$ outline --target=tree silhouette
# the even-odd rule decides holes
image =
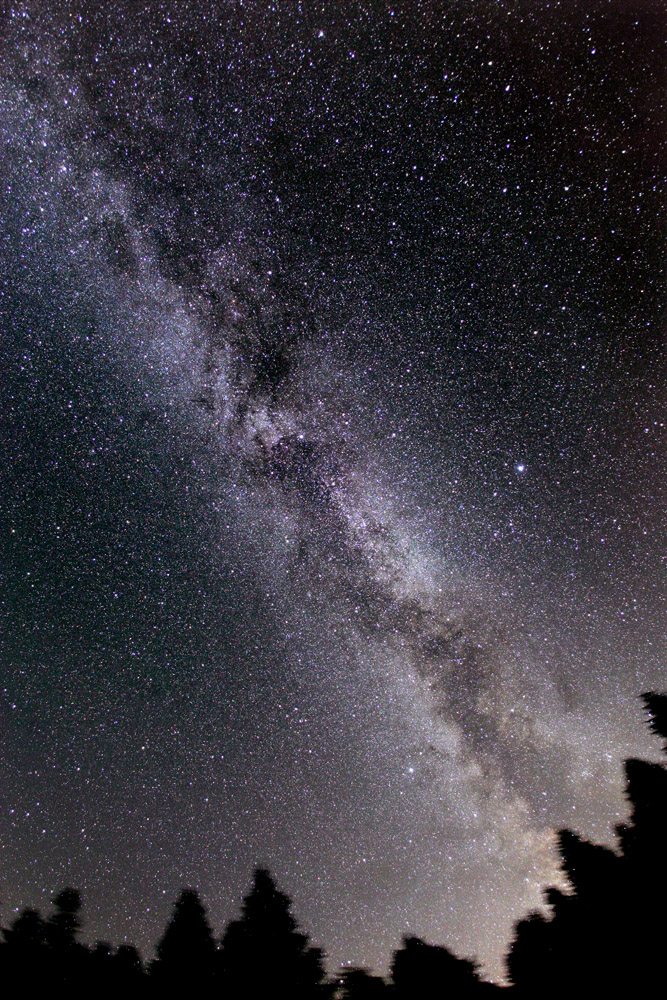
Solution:
[[[629,824],[618,829],[624,857],[625,880],[623,886],[623,908],[628,917],[625,922],[625,951],[633,956],[632,984],[648,993],[664,990],[664,972],[662,958],[665,936],[664,904],[667,897],[667,769],[661,765],[639,760],[628,760],[625,766],[628,794],[632,809]],[[664,737],[667,733],[667,727],[658,729],[655,715],[652,721],[654,730]]]
[[[88,967],[88,986],[97,989],[102,983],[106,993],[114,993],[120,990],[126,990],[134,994],[146,986],[146,979],[141,958],[136,948],[130,945],[122,945],[115,951],[108,942],[97,942],[90,952]]]
[[[25,907],[2,933],[3,943],[0,947],[0,962],[1,976],[8,993],[30,990],[36,993],[42,989],[45,984],[46,925],[42,915],[36,910]]]
[[[55,909],[52,915],[48,918],[46,926],[46,937],[51,948],[57,950],[65,950],[72,947],[76,944],[76,937],[82,925],[79,914],[82,906],[82,901],[78,890],[71,888],[64,888],[52,900]]]
[[[660,904],[667,896],[667,770],[664,765],[629,759],[625,764],[627,793],[631,806],[630,823],[618,828],[620,853],[588,842],[569,830],[560,831],[558,835],[562,866],[573,891],[568,895],[551,888],[546,896],[552,912],[549,920],[535,913],[519,923],[506,961],[510,977],[519,995],[563,996],[574,988],[595,994],[651,996],[664,989],[663,946],[666,921],[660,912]],[[667,695],[648,694],[644,696],[653,731],[667,741]]]
[[[367,969],[360,967],[348,967],[341,970],[338,980],[338,988],[336,994],[337,1000],[389,1000],[390,989],[383,979],[370,973]]]
[[[145,974],[141,957],[137,949],[131,945],[124,944],[119,946],[112,958],[113,969],[112,980],[115,987],[121,989],[136,990],[140,988],[145,980]]]
[[[456,957],[448,949],[408,936],[392,956],[390,984],[363,968],[344,968],[335,981],[326,983],[321,950],[312,946],[292,915],[290,898],[279,890],[267,869],[257,868],[239,918],[229,924],[218,950],[202,904],[194,889],[182,890],[157,949],[148,978],[137,950],[124,944],[115,951],[106,941],[87,947],[77,941],[81,926],[81,899],[76,889],[64,888],[52,899],[54,910],[46,919],[35,909],[25,908],[0,931],[0,981],[7,995],[37,996],[59,988],[78,995],[95,990],[116,995],[124,991],[133,996],[192,990],[197,994],[216,992],[225,1000],[260,997],[269,1000],[390,1000],[453,1000],[487,995],[501,988],[479,980],[476,961]],[[667,769],[664,765],[632,759],[625,762],[630,817],[628,823],[617,828],[619,851],[588,842],[571,830],[558,831],[562,869],[570,885],[567,892],[551,887],[545,892],[546,913],[534,913],[519,922],[506,961],[512,984],[509,993],[519,998],[561,998],[571,993],[615,997],[656,997],[665,994],[663,950],[666,919],[662,911],[667,894]],[[667,748],[667,695],[644,695],[651,728]]]
[[[279,997],[284,995],[292,1000],[307,1000],[324,995],[324,973],[321,950],[310,946],[307,935],[299,931],[291,910],[291,901],[287,895],[279,891],[269,871],[262,868],[256,868],[252,889],[243,901],[241,918],[229,924],[221,943],[219,969],[225,997],[234,1000],[251,996]]]
[[[429,944],[416,937],[409,936],[403,938],[403,947],[394,952],[391,967],[391,976],[394,986],[394,996],[403,1000],[411,1000],[416,997],[426,1000],[445,1000],[479,995],[480,991],[486,984],[480,983],[477,974],[478,965],[475,961],[459,958],[444,947]]]
[[[114,969],[113,958],[113,948],[111,944],[105,941],[97,941],[90,952],[89,969],[89,977],[91,982],[100,982],[109,983],[113,976]]]
[[[196,891],[192,889],[184,889],[176,902],[172,916],[156,949],[157,957],[151,968],[151,978],[161,985],[168,984],[170,989],[187,987],[202,988],[211,983],[215,948],[214,938],[203,906]]]
[[[47,959],[50,976],[55,983],[69,987],[82,985],[86,977],[88,952],[86,948],[76,940],[82,925],[80,915],[82,900],[78,890],[69,887],[60,891],[52,900],[54,911],[48,918],[45,924],[45,939],[47,947]]]
[[[556,987],[553,973],[559,968],[554,956],[554,942],[553,927],[541,913],[533,912],[516,924],[514,939],[509,950],[506,964],[511,981],[516,987],[515,992],[528,995],[535,990],[537,984],[543,984],[543,996],[554,996]]]
[[[663,751],[667,752],[667,694],[658,694],[650,691],[643,696],[643,700],[648,712],[649,718],[649,725],[653,732],[663,739]]]

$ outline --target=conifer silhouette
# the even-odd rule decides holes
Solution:
[[[146,987],[146,978],[141,958],[136,948],[130,945],[122,945],[115,951],[108,942],[97,942],[90,952],[88,981],[91,988],[98,988],[102,983],[109,994],[127,990],[132,996]]]
[[[403,938],[403,947],[394,952],[391,967],[391,976],[396,1000],[411,1000],[416,997],[426,1000],[439,1000],[478,996],[483,985],[477,975],[478,966],[475,961],[456,957],[446,947],[431,945],[416,937],[409,936]]]
[[[54,910],[46,919],[35,909],[25,908],[0,931],[0,980],[7,995],[38,996],[58,988],[84,995],[89,992],[145,996],[190,990],[197,995],[215,992],[221,999],[312,1000],[454,1000],[494,994],[501,988],[479,980],[477,963],[415,937],[406,937],[392,956],[390,983],[362,968],[344,968],[334,982],[325,982],[322,953],[299,928],[291,910],[291,899],[278,889],[268,869],[257,868],[240,917],[229,924],[218,950],[202,904],[194,889],[182,890],[147,975],[137,950],[125,944],[116,949],[104,941],[86,947],[77,940],[81,927],[81,899],[77,890],[65,887],[52,899]],[[667,769],[664,764],[632,759],[624,762],[630,811],[628,824],[618,827],[618,850],[593,844],[568,829],[558,832],[558,845],[568,892],[551,887],[545,893],[546,913],[534,913],[519,922],[507,958],[511,997],[553,1000],[573,993],[606,997],[656,997],[665,995],[663,950],[666,922],[661,906],[667,895]],[[650,726],[667,750],[667,695],[645,694]]]
[[[653,732],[663,739],[663,751],[667,752],[667,694],[658,694],[654,692],[650,692],[643,695],[643,700],[649,716],[649,725]]]
[[[88,969],[88,950],[76,940],[83,923],[80,916],[82,901],[79,891],[68,886],[56,894],[52,900],[54,910],[45,923],[45,939],[47,947],[46,962],[51,980],[61,986],[69,988],[82,986],[86,980]]]
[[[170,988],[189,986],[200,989],[211,983],[213,972],[213,961],[215,950],[215,943],[205,910],[196,891],[192,889],[184,889],[175,904],[172,916],[156,949],[157,957],[150,970],[153,981],[162,985],[168,984]]]
[[[336,1000],[389,1000],[390,994],[390,988],[382,978],[374,975],[364,967],[348,967],[341,970],[338,980],[338,988],[336,992]]]
[[[143,985],[145,978],[144,968],[138,949],[132,945],[122,944],[116,951],[113,957],[113,982],[118,989],[136,990]]]
[[[65,888],[55,895],[52,901],[55,909],[46,924],[46,938],[51,948],[55,950],[63,950],[73,947],[76,943],[76,939],[82,925],[80,915],[82,901],[78,890],[71,888]]]
[[[35,909],[25,907],[2,933],[3,942],[0,948],[0,962],[1,978],[8,995],[17,994],[22,990],[31,990],[36,993],[40,992],[46,982],[45,956],[46,952],[46,926],[42,915]]]
[[[510,978],[515,987],[515,992],[528,995],[528,991],[533,991],[536,984],[542,984],[543,996],[555,996],[556,987],[554,976],[558,974],[558,962],[555,956],[554,939],[554,928],[541,913],[533,912],[517,923],[514,938],[507,959],[507,967]]]
[[[241,918],[229,924],[221,943],[220,958],[220,977],[225,997],[234,1000],[251,996],[277,998],[285,996],[293,1000],[308,1000],[324,995],[324,973],[321,950],[310,946],[307,935],[299,931],[296,921],[291,912],[291,902],[288,896],[279,891],[268,869],[256,868],[252,889],[243,901]]]
[[[572,889],[568,895],[551,888],[545,896],[551,910],[550,919],[534,913],[519,923],[506,961],[510,977],[520,996],[564,997],[572,988],[604,996],[662,996],[664,979],[662,955],[666,921],[660,910],[660,902],[667,897],[667,769],[664,765],[633,759],[626,761],[627,795],[632,809],[628,825],[618,827],[619,852],[592,844],[567,829],[558,833],[562,867]],[[650,693],[644,696],[652,730],[667,741],[667,696]]]

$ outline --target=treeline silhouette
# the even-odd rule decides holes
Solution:
[[[103,941],[90,946],[80,942],[82,900],[77,890],[66,887],[52,899],[53,911],[45,917],[35,909],[24,908],[0,933],[0,981],[5,996],[46,994],[59,987],[70,991],[155,996],[175,991],[233,1000],[261,997],[270,1000],[445,1000],[489,996],[500,991],[517,998],[562,997],[573,991],[584,995],[649,997],[665,994],[664,960],[661,948],[665,937],[664,901],[667,897],[667,767],[637,759],[625,762],[631,816],[629,824],[618,827],[619,851],[595,845],[566,830],[558,834],[563,867],[572,889],[567,893],[551,887],[545,894],[548,913],[534,913],[519,922],[506,960],[511,987],[500,987],[481,980],[477,963],[410,935],[393,954],[388,980],[362,968],[345,968],[331,979],[326,976],[322,950],[313,946],[292,915],[290,898],[279,890],[268,869],[256,868],[252,888],[243,901],[240,917],[229,923],[221,940],[216,941],[197,891],[182,890],[152,961],[145,963],[135,948],[125,944],[115,949]],[[667,743],[667,695],[644,695],[652,729]]]

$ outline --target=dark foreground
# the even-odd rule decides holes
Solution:
[[[90,946],[79,943],[81,899],[76,889],[66,888],[53,898],[53,912],[46,917],[33,909],[23,909],[0,933],[0,980],[3,996],[48,996],[57,986],[79,996],[86,993],[158,996],[175,991],[225,1000],[288,998],[292,1000],[380,1000],[444,1000],[495,995],[538,998],[567,996],[571,992],[602,997],[666,996],[663,949],[667,892],[667,766],[629,759],[625,766],[631,813],[629,825],[618,828],[619,852],[589,843],[566,829],[558,833],[563,867],[573,890],[569,895],[553,888],[546,890],[547,915],[535,913],[518,923],[506,960],[511,987],[503,988],[480,980],[477,963],[414,937],[407,937],[393,955],[388,981],[360,968],[346,968],[332,979],[325,975],[323,951],[312,946],[293,918],[290,898],[279,890],[267,869],[257,869],[239,918],[228,925],[221,940],[214,937],[198,894],[190,888],[181,893],[152,961],[146,964],[133,946],[114,947],[102,941]],[[651,728],[667,743],[667,695],[645,695]]]

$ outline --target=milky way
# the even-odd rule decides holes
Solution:
[[[2,736],[2,895],[5,906],[44,905],[60,884],[79,884],[87,904],[88,934],[152,946],[181,884],[197,885],[219,930],[234,912],[255,862],[267,863],[294,898],[298,917],[332,958],[385,968],[390,951],[408,930],[480,958],[496,976],[513,920],[538,903],[543,885],[561,882],[553,832],[566,825],[607,844],[625,813],[621,761],[656,749],[641,724],[640,691],[667,686],[664,620],[664,343],[658,325],[658,11],[648,4],[559,5],[530,13],[520,4],[246,3],[113,5],[19,6],[3,17],[1,78],[4,398]]]

